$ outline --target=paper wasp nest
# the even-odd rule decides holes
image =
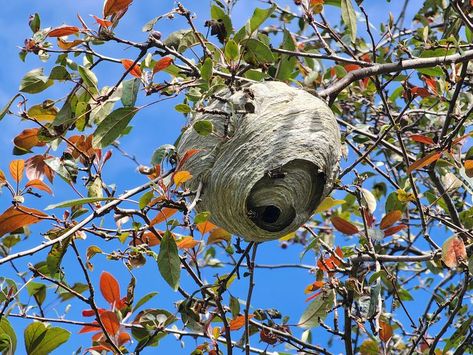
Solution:
[[[339,127],[331,110],[323,101],[304,91],[279,82],[254,83],[232,93],[228,90],[219,93],[211,99],[203,112],[195,114],[188,127],[183,133],[177,147],[180,156],[190,149],[201,150],[185,163],[182,169],[190,171],[193,177],[186,186],[195,191],[202,181],[201,202],[197,203],[196,211],[210,211],[210,221],[231,233],[248,240],[261,242],[276,239],[295,231],[309,219],[322,199],[330,193],[337,173],[341,147]],[[207,136],[199,135],[193,127],[198,120],[207,120],[213,123],[213,133]]]

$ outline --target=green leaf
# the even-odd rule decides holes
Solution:
[[[5,315],[0,319],[0,350],[4,355],[14,354],[16,349],[17,343],[17,338],[14,330]]]
[[[206,136],[212,133],[213,131],[213,125],[211,121],[205,120],[199,120],[193,124],[193,128],[199,135]]]
[[[185,104],[179,104],[175,106],[175,110],[178,112],[186,114],[191,112],[191,107],[189,105]]]
[[[96,130],[94,133],[92,142],[93,146],[100,148],[104,148],[114,142],[122,133],[126,128],[129,123],[138,110],[137,108],[133,107],[124,107],[116,110],[112,112],[98,125]]]
[[[60,243],[57,243],[53,245],[46,259],[46,263],[50,277],[54,277],[58,271],[62,260],[66,252],[69,245],[70,237]]]
[[[33,282],[29,282],[26,287],[29,295],[34,296],[37,301],[40,305],[43,304],[44,301],[46,297],[46,285],[41,283]]]
[[[266,9],[256,8],[249,22],[250,26],[250,32],[252,33],[260,27],[260,25],[268,19],[277,7],[276,5],[272,5],[270,8]]]
[[[41,92],[53,84],[53,81],[48,79],[43,72],[43,68],[37,68],[39,69],[34,69],[28,72],[21,80],[19,90],[22,92],[33,94]]]
[[[240,54],[239,46],[238,45],[235,41],[231,40],[229,40],[226,45],[225,48],[225,56],[227,60],[234,61],[238,59]]]
[[[143,195],[141,197],[139,200],[139,208],[142,210],[147,206],[154,196],[154,194],[152,190],[147,192]]]
[[[61,287],[58,287],[56,291],[57,292],[59,297],[62,302],[76,297],[76,296],[72,294],[67,290]],[[71,289],[81,294],[85,292],[85,291],[90,289],[87,284],[79,283],[75,283],[74,285],[70,286]]]
[[[27,327],[24,332],[24,341],[27,355],[42,355],[50,353],[68,340],[71,334],[69,331],[58,327],[46,327],[42,322],[34,322]]]
[[[136,310],[147,302],[158,294],[158,292],[151,292],[141,298],[140,299],[133,308],[132,311],[133,312],[137,311]]]
[[[49,77],[50,80],[67,80],[71,79],[71,76],[64,66],[60,65],[56,66],[51,70]]]
[[[79,74],[82,79],[84,84],[88,89],[93,91],[93,93],[98,93],[98,80],[96,76],[91,70],[87,68],[82,66],[78,66],[78,70]]]
[[[9,111],[11,105],[12,105],[16,98],[17,98],[21,95],[20,94],[16,94],[0,111],[0,121],[2,120]]]
[[[33,33],[33,34],[39,31],[41,23],[40,21],[40,17],[38,13],[36,13],[30,17],[29,24],[30,28]]]
[[[209,81],[211,78],[213,74],[213,62],[211,58],[206,58],[201,68],[201,76],[203,80]]]
[[[345,24],[347,27],[351,36],[352,43],[356,41],[357,28],[356,15],[352,4],[352,0],[341,0],[341,7],[342,19]]]
[[[211,5],[211,19],[219,21],[219,20],[223,23],[225,30],[225,38],[228,38],[231,33],[233,32],[233,28],[231,19],[224,11],[224,10],[219,7],[215,5]]]
[[[270,49],[267,45],[260,41],[252,38],[250,38],[244,42],[244,47],[243,51],[244,53],[243,57],[246,62],[250,64],[256,65],[261,64],[269,64],[274,62],[274,56]]]
[[[295,68],[297,61],[296,57],[284,54],[280,56],[279,62],[277,68],[276,75],[276,79],[283,81],[287,81],[290,77]],[[283,37],[282,49],[293,51],[297,48],[292,37],[289,31],[285,29]]]
[[[314,327],[319,326],[319,319],[323,320],[327,315],[329,310],[333,307],[334,301],[334,294],[330,291],[325,291],[319,295],[311,302],[302,315],[297,325],[303,328],[310,328]]]
[[[45,164],[46,164],[64,180],[69,183],[71,182],[75,182],[77,178],[78,168],[73,160],[62,160],[56,157],[55,157],[44,160]]]
[[[128,107],[132,107],[134,106],[136,102],[139,89],[141,84],[141,80],[138,78],[132,78],[134,79],[127,80],[123,82],[123,86],[121,100],[123,106]]]
[[[158,267],[161,274],[165,281],[171,286],[173,290],[177,290],[179,286],[180,278],[180,260],[176,243],[172,234],[168,231],[166,231],[161,241],[160,246],[160,250],[157,259]]]
[[[155,150],[152,156],[151,160],[151,164],[154,165],[159,165],[166,158],[170,156],[175,153],[175,146],[170,144],[164,144]]]
[[[72,114],[72,110],[71,105],[69,100],[67,100],[54,119],[53,124],[54,126],[67,125],[71,124],[75,121],[76,117]]]
[[[443,77],[444,75],[444,73],[441,67],[439,66],[434,66],[436,67],[428,68],[422,68],[416,69],[419,73],[430,76],[437,77]]]
[[[76,199],[64,201],[60,203],[56,204],[48,205],[45,209],[45,210],[49,210],[57,208],[66,208],[90,203],[94,203],[102,201],[109,201],[114,200],[117,198],[107,197],[90,197],[86,198]]]
[[[157,16],[146,23],[142,28],[142,32],[150,32],[154,27],[154,26],[161,17],[162,16]]]

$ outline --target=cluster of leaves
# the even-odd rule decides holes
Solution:
[[[473,313],[466,300],[471,297],[473,266],[471,247],[473,240],[473,149],[471,145],[471,68],[467,62],[473,59],[471,1],[426,0],[405,28],[406,6],[398,15],[370,14],[359,0],[296,0],[289,3],[267,0],[267,6],[253,9],[247,23],[236,29],[232,15],[238,0],[213,0],[208,14],[196,16],[180,4],[144,25],[145,41],[137,42],[116,36],[118,27],[133,4],[133,0],[105,0],[101,16],[93,16],[93,26],[78,15],[78,24],[43,28],[38,13],[30,18],[31,37],[26,40],[19,56],[23,59],[32,55],[55,64],[29,71],[21,80],[19,91],[0,112],[0,120],[11,114],[31,125],[13,138],[13,154],[26,156],[9,162],[9,176],[0,170],[0,187],[10,191],[12,203],[0,215],[0,266],[48,248],[47,258],[30,265],[31,280],[21,273],[15,278],[4,277],[1,284],[0,351],[15,352],[18,337],[9,320],[18,317],[36,320],[25,328],[24,338],[27,354],[49,353],[71,337],[67,330],[44,324],[45,320],[82,327],[80,333],[94,332],[88,352],[138,353],[169,334],[200,339],[192,354],[232,353],[235,347],[264,354],[265,350],[249,347],[255,333],[265,345],[308,353],[329,353],[318,335],[325,330],[334,339],[340,339],[347,354],[471,351]],[[244,247],[223,229],[211,223],[209,212],[193,212],[201,191],[190,191],[185,184],[193,176],[181,167],[198,151],[188,151],[180,157],[171,143],[157,148],[147,166],[139,165],[144,184],[119,195],[106,169],[119,160],[115,152],[124,152],[118,140],[131,132],[134,117],[170,98],[183,98],[174,110],[188,117],[203,110],[222,88],[239,89],[245,82],[279,80],[302,88],[328,100],[341,125],[345,155],[334,197],[326,197],[304,228],[281,239],[280,246],[301,249],[301,259],[313,255],[309,265],[278,265],[312,269],[316,278],[306,288],[308,306],[297,322],[291,321],[290,311],[251,306],[257,247],[253,242]],[[129,283],[124,297],[118,279],[103,271],[98,286],[109,308],[98,308],[92,275],[98,257],[110,261],[121,260],[131,273],[151,260],[165,281],[176,294],[176,308],[168,310],[152,308],[136,311],[157,294],[154,290],[135,303],[135,276]],[[55,292],[61,301],[82,302],[82,320],[45,317],[45,300]],[[43,209],[32,208],[34,198],[56,190],[59,176],[79,198],[54,203]],[[133,58],[113,58],[100,53],[105,43],[130,47],[139,53]],[[101,87],[97,67],[117,66],[123,72],[114,85]],[[23,249],[33,224],[43,229],[44,238],[31,249]],[[72,281],[64,262],[68,257],[76,262],[85,283]],[[33,100],[59,85],[69,85],[65,97]],[[199,120],[192,128],[203,136],[216,134],[211,121]],[[181,21],[182,29],[163,38],[159,30],[169,21]],[[232,285],[245,276],[251,280],[246,295],[240,298]],[[411,304],[426,291],[430,294],[424,310]],[[61,217],[46,211],[64,209]],[[140,107],[137,102],[153,97]],[[25,304],[23,288],[29,297]]]

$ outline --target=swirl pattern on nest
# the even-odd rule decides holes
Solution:
[[[233,93],[228,90],[218,93],[218,97],[210,99],[204,112],[196,113],[192,118],[189,127],[183,132],[177,147],[180,156],[190,149],[201,150],[185,163],[182,169],[190,171],[193,177],[186,185],[194,191],[202,181],[201,201],[196,206],[197,211],[209,211],[213,223],[244,239],[259,242],[276,239],[295,231],[308,220],[322,199],[330,193],[337,173],[341,151],[339,127],[331,110],[323,101],[304,91],[279,82],[254,83]],[[214,129],[211,135],[201,136],[191,126],[200,119],[212,122]]]

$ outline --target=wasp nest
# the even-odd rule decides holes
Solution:
[[[195,191],[201,182],[201,201],[197,204],[196,211],[209,211],[213,223],[244,239],[259,242],[276,239],[295,231],[309,219],[322,199],[330,193],[337,173],[340,154],[340,131],[333,113],[323,101],[304,91],[279,82],[254,83],[233,93],[228,90],[221,92],[210,100],[204,111],[194,114],[188,128],[183,132],[177,148],[180,155],[191,149],[201,150],[185,163],[183,169],[190,171],[193,177],[186,185]],[[207,136],[196,132],[197,121],[206,121],[203,125],[213,124],[213,132]]]

